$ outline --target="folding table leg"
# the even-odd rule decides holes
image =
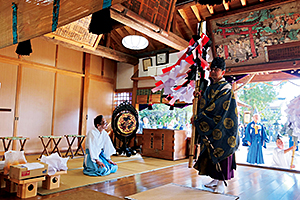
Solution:
[[[67,142],[69,146],[69,147],[65,154],[65,157],[67,157],[69,152],[71,152],[71,156],[72,154],[71,158],[75,157],[74,156],[72,149],[72,146],[76,138],[74,137],[73,137],[70,143],[69,138],[68,136],[65,136],[67,140]]]
[[[60,143],[61,139],[60,137],[57,141],[57,143],[53,137],[53,139],[54,147],[51,153],[54,153],[55,151],[56,149],[56,151],[59,155],[61,158],[61,154],[58,148],[58,144]]]
[[[82,152],[84,156],[85,154],[82,146],[83,140],[84,142],[85,137],[81,138],[78,137],[78,147],[74,155],[76,155],[74,156],[78,155],[80,149]]]
[[[49,153],[47,149],[47,148],[49,145],[51,141],[51,140],[50,138],[45,146],[45,144],[42,137],[40,137],[42,144],[44,148],[44,149],[39,158],[41,158],[45,151],[48,157]]]
[[[20,141],[20,148],[21,146],[20,151],[22,151],[24,150],[24,146],[26,142],[26,138],[23,142],[22,144],[22,140],[18,140]]]

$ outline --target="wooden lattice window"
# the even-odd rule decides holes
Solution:
[[[129,102],[132,104],[132,92],[115,92],[114,101],[114,107],[118,106],[121,103],[127,100]]]

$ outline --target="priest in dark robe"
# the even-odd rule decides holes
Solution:
[[[226,67],[224,59],[217,57],[212,62],[210,68],[210,78],[213,80],[202,96],[200,92],[195,95],[199,95],[199,101],[198,115],[191,119],[195,124],[198,140],[200,144],[200,154],[194,166],[195,169],[199,171],[199,175],[205,175],[210,176],[213,180],[204,186],[213,188],[215,192],[224,193],[226,182],[225,180],[229,180],[234,177],[234,169],[236,169],[235,152],[238,148],[239,144],[238,127],[238,115],[235,97],[231,85],[222,77],[224,76]]]

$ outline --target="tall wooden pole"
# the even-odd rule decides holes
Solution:
[[[188,167],[191,168],[193,164],[194,152],[195,152],[194,147],[196,131],[195,123],[193,123],[192,126],[192,133],[190,142],[189,157],[189,162]],[[197,115],[198,103],[199,97],[197,94],[195,97],[193,103],[193,117]],[[195,94],[198,92],[199,92],[200,86],[200,80],[198,80],[196,81]]]
[[[293,167],[292,168],[293,164],[295,152],[295,150],[294,148],[292,155],[291,164],[290,165],[290,169],[294,168]],[[296,136],[292,136],[293,141],[294,145],[295,147],[298,141],[298,137]]]

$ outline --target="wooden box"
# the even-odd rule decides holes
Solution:
[[[33,162],[35,163],[29,163],[17,165],[11,165],[10,168],[9,176],[14,179],[19,179],[19,180],[31,178],[40,176],[47,175],[48,165],[44,163],[38,162]],[[33,165],[40,165],[41,167],[42,168],[35,169],[31,169],[31,170],[26,167],[27,165],[29,166],[30,164]]]
[[[59,171],[57,172],[53,175],[46,175],[46,181],[45,179],[42,183],[42,186],[43,188],[48,190],[58,188],[60,187],[60,175],[63,174],[67,174],[67,171]]]
[[[187,134],[185,130],[179,130],[159,129],[143,129],[143,133],[142,154],[144,156],[154,157],[172,160],[176,160],[186,158],[186,156]]]
[[[37,195],[37,189],[39,180],[40,181],[44,181],[45,179],[45,177],[43,176],[41,177],[31,178],[23,180],[15,179],[11,178],[10,180],[18,185],[17,188],[17,197],[22,198],[28,198],[33,197]]]

